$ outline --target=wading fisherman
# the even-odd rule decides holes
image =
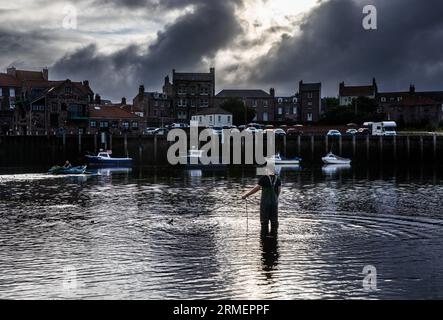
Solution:
[[[262,192],[261,197],[260,208],[260,212],[261,230],[262,236],[267,236],[269,233],[269,221],[271,224],[271,231],[270,235],[274,237],[277,233],[278,227],[278,202],[279,196],[281,192],[281,181],[279,177],[272,171],[268,171],[266,175],[261,177],[258,182],[257,186],[242,195],[242,199],[246,199],[250,196],[253,195],[261,190]]]

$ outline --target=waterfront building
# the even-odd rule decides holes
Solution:
[[[162,127],[166,124],[170,124],[174,122],[175,118],[173,111],[172,105],[173,101],[166,93],[152,92],[145,92],[145,89],[143,85],[140,85],[139,92],[133,101],[132,109],[128,110],[144,118],[147,126],[157,126]]]
[[[392,120],[401,125],[419,126],[430,125],[435,127],[441,124],[443,120],[443,92],[438,91],[428,92],[417,92],[414,85],[411,85],[409,91],[397,92],[380,92],[377,96],[378,112],[384,114],[387,120]]]
[[[231,127],[233,124],[233,117],[231,113],[220,108],[209,108],[203,110],[192,116],[192,121],[197,121],[199,127]]]
[[[169,76],[165,77],[165,82],[163,88],[163,93],[167,95],[172,101],[172,107],[174,116],[178,122],[188,122],[191,118],[192,115],[198,113],[201,109],[213,107],[215,92],[215,68],[210,68],[210,73],[184,73],[173,70],[172,83],[170,81]]]
[[[136,114],[126,110],[127,105],[117,104],[110,105],[100,104],[90,104],[88,107],[89,118],[88,116],[88,126],[86,130],[86,134],[95,134],[104,132],[117,135],[122,134],[128,134],[137,135],[142,134],[146,127],[144,118]]]
[[[371,85],[361,86],[348,86],[343,82],[340,83],[339,90],[339,106],[351,106],[353,101],[360,97],[365,97],[371,99],[375,99],[378,92],[378,88],[375,77]]]
[[[218,106],[220,106],[227,101],[231,99],[238,99],[242,101],[246,107],[250,107],[256,111],[256,116],[253,122],[263,122],[263,123],[275,121],[275,90],[271,87],[269,94],[263,90],[259,89],[252,89],[254,90],[246,89],[227,89],[223,90],[216,95],[215,104]]]
[[[301,80],[299,83],[299,102],[300,110],[299,121],[303,123],[314,123],[319,121],[321,113],[321,97],[322,83],[305,83]]]
[[[299,119],[299,105],[297,95],[286,97],[275,97],[276,104],[275,111],[275,120],[278,122],[291,123],[289,122],[296,123]]]
[[[9,74],[5,73],[0,73],[0,134],[10,134],[13,129],[15,104],[17,97],[20,97],[21,93],[21,82],[16,78]]]

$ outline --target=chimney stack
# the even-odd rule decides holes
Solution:
[[[101,98],[99,94],[96,94],[95,97],[95,104],[101,104]]]
[[[270,95],[273,97],[275,97],[275,89],[274,88],[270,88]]]
[[[16,77],[16,68],[13,66],[9,67],[11,68],[7,68],[7,74],[12,76],[15,77]]]
[[[126,104],[126,99],[127,98],[123,97],[122,96],[121,105],[126,105],[127,103]]]
[[[415,90],[415,86],[416,85],[412,84],[410,86],[410,93],[413,94],[415,93],[416,89]]]
[[[142,96],[143,96],[145,92],[145,88],[144,85],[140,85],[139,88],[139,95]]]
[[[83,82],[83,86],[88,87],[89,87],[89,81],[88,80],[84,80]]]
[[[48,81],[49,79],[49,75],[48,68],[44,68],[42,71],[42,73],[44,80]]]

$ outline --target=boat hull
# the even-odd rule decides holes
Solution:
[[[86,159],[88,166],[98,168],[127,168],[132,167],[133,163],[133,160],[129,158],[113,158],[107,159],[99,157],[91,156],[86,156]]]
[[[328,158],[322,158],[323,162],[328,165],[347,165],[351,164],[351,160],[343,160]]]

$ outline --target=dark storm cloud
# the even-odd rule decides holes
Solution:
[[[194,10],[177,19],[174,23],[166,26],[164,30],[158,33],[156,41],[147,48],[132,46],[111,55],[103,55],[98,53],[95,45],[91,45],[67,55],[58,61],[52,68],[55,75],[59,77],[72,77],[76,79],[89,79],[97,92],[109,95],[115,99],[126,94],[131,98],[136,92],[139,84],[144,83],[147,88],[157,88],[161,87],[163,77],[170,72],[172,68],[191,70],[202,68],[202,59],[211,58],[222,48],[226,47],[241,31],[241,27],[235,15],[235,5],[238,1],[199,0],[179,1],[162,1],[162,6],[182,6],[184,2],[195,5]]]
[[[249,66],[249,79],[264,85],[273,85],[293,92],[299,80],[323,82],[326,95],[337,95],[339,81],[362,83],[369,83],[374,75],[378,79],[381,89],[406,89],[410,83],[416,83],[419,89],[443,89],[443,59],[442,53],[443,20],[441,16],[443,9],[443,1],[439,0],[420,1],[416,0],[374,0],[362,2],[354,0],[332,0],[322,4],[305,16],[301,25],[301,33],[295,36],[285,34],[268,54]],[[365,4],[374,4],[378,10],[378,31],[365,31],[362,26],[363,15],[362,10]]]

